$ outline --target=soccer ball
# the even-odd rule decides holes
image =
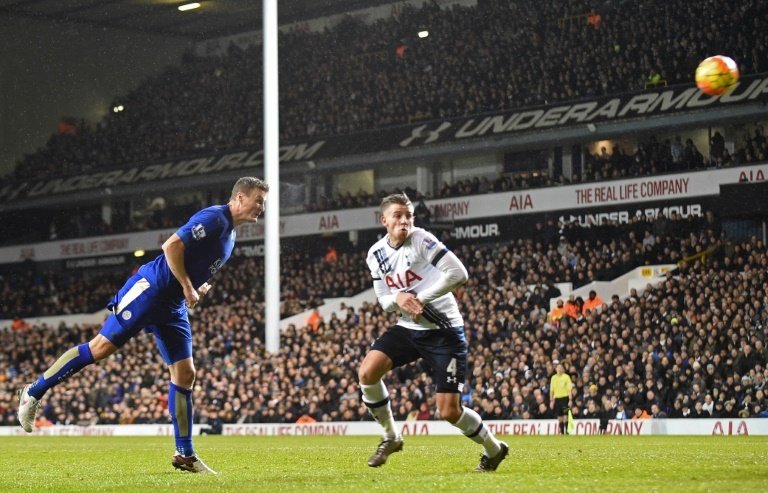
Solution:
[[[738,67],[734,60],[728,57],[720,55],[716,55],[703,60],[696,69],[695,76],[696,83],[700,90],[711,96],[719,96],[728,92],[734,87],[739,78],[739,72]]]

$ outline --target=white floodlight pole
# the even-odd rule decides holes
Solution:
[[[280,219],[279,198],[280,187],[279,172],[279,118],[278,95],[278,58],[277,35],[278,29],[277,0],[263,0],[263,85],[264,109],[263,122],[265,179],[270,187],[265,216],[265,296],[266,350],[271,353],[278,352],[280,344],[280,232],[279,223]]]

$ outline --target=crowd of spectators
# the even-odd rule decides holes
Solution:
[[[35,273],[34,265],[26,269],[0,277],[0,319],[4,319],[85,313],[93,313],[103,308],[130,274],[123,269],[93,272],[70,270]],[[304,252],[281,255],[282,318],[322,304],[324,299],[351,296],[369,287],[369,274],[360,254],[341,253],[331,262]],[[263,302],[263,290],[259,282],[255,287],[253,279],[264,279],[263,262],[252,257],[236,256],[226,265],[231,276],[218,276],[213,283],[216,287],[209,295],[213,303],[225,303],[232,297],[246,297],[254,302]],[[133,266],[131,271],[135,273],[138,266]]]
[[[699,150],[690,138],[684,140],[678,135],[674,137],[652,135],[639,143],[631,154],[617,144],[610,150],[603,146],[595,154],[585,148],[582,174],[562,175],[555,178],[544,168],[538,171],[511,173],[501,173],[492,179],[486,176],[461,179],[450,182],[444,182],[435,194],[423,193],[409,186],[391,190],[380,190],[374,194],[365,191],[337,193],[334,197],[320,196],[316,202],[307,203],[302,212],[313,212],[378,206],[382,198],[388,194],[405,191],[414,201],[465,196],[566,185],[615,179],[644,177],[668,173],[728,167],[768,160],[768,145],[762,124],[757,124],[746,130],[736,143],[733,153],[729,152],[725,145],[724,137],[717,130],[713,135],[708,149]],[[157,209],[137,220],[125,221],[121,226],[115,225],[111,227],[101,224],[99,218],[78,219],[81,215],[66,216],[76,223],[58,229],[76,236],[133,231],[171,227],[185,217],[184,213],[195,212],[187,208],[168,210]],[[105,232],[86,230],[95,226]]]
[[[0,275],[0,319],[32,317],[86,313],[92,313],[104,307],[126,276],[116,272],[106,272],[68,271],[36,273],[33,265],[29,265],[29,269],[20,269],[10,274]]]
[[[615,224],[609,220],[586,227],[577,222],[560,223],[552,219],[535,224],[531,240],[512,243],[510,256],[504,259],[506,271],[522,277],[529,284],[570,282],[577,288],[592,281],[612,279],[637,266],[656,263],[674,262],[705,249],[720,237],[721,225],[712,212],[708,210],[703,217],[685,216],[673,211],[668,218],[663,213],[654,218],[634,216],[625,224]],[[124,269],[105,271],[48,271],[36,274],[34,264],[25,269],[0,277],[0,318],[25,317],[94,312],[102,308],[128,276]],[[330,261],[321,253],[313,254],[294,247],[295,252],[281,255],[282,316],[289,316],[322,304],[324,299],[351,296],[369,287],[370,281],[362,251],[341,252]],[[252,258],[236,256],[225,266],[230,275],[215,279],[216,288],[211,294],[215,302],[225,302],[229,296],[247,296],[257,303],[263,301],[263,292],[260,286],[253,287],[252,279],[263,279],[263,263]],[[553,247],[544,254],[534,249],[538,244]],[[444,231],[444,241],[451,243],[450,232]],[[707,231],[708,235],[700,239],[699,231]],[[524,261],[534,257],[536,262]]]
[[[664,236],[656,237],[646,258],[642,231],[665,230],[657,222],[602,226],[603,230],[580,236],[574,227],[561,237],[548,234],[544,224],[535,237],[484,245],[469,243],[453,247],[469,270],[469,282],[456,291],[470,346],[468,381],[462,399],[488,419],[551,418],[547,389],[555,360],[563,362],[576,385],[572,393],[576,417],[588,417],[603,404],[620,416],[719,417],[754,417],[766,415],[766,337],[768,333],[768,258],[765,245],[756,239],[734,242],[723,238],[711,216],[700,220],[668,219]],[[263,306],[252,282],[261,263],[250,257],[223,273],[216,289],[192,317],[197,374],[195,422],[283,422],[369,419],[357,392],[356,371],[371,342],[394,321],[394,315],[383,312],[377,304],[365,304],[309,325],[291,326],[282,333],[279,354],[265,354]],[[78,374],[46,395],[42,423],[167,423],[167,372],[148,335],[140,335],[114,356]],[[618,262],[623,270],[635,261],[672,262],[708,250],[709,255],[684,262],[662,282],[622,299],[615,295],[602,309],[553,322],[548,320],[549,298],[559,296],[552,280],[598,278]],[[10,331],[0,333],[3,347],[0,381],[0,424],[14,425],[14,391],[49,365],[61,351],[93,336],[98,326],[27,327],[22,337]],[[360,255],[336,255],[339,265],[312,264],[312,259],[299,258],[288,290],[314,301],[313,289],[333,284],[337,293],[352,293],[369,286],[368,274],[337,274],[364,263]],[[394,413],[398,419],[434,419],[435,406],[429,369],[416,364],[396,370],[389,378]]]
[[[519,2],[484,0],[473,6],[452,5],[441,9],[436,3],[425,3],[422,7],[396,6],[391,17],[368,24],[351,17],[323,33],[297,29],[279,35],[281,139],[288,141],[322,135],[341,135],[426,119],[454,117],[643,89],[651,76],[652,83],[690,83],[697,62],[714,53],[725,53],[737,60],[743,73],[768,71],[768,20],[759,0],[724,0],[715,9],[710,3],[685,1],[603,2],[592,15],[594,1],[527,0]],[[261,48],[238,48],[233,44],[226,55],[215,57],[186,56],[182,63],[148,79],[134,91],[115,98],[126,110],[110,114],[94,126],[78,121],[70,122],[40,150],[24,157],[16,168],[13,178],[27,179],[122,167],[128,163],[152,162],[200,153],[257,145],[261,142],[262,92]],[[427,26],[431,34],[422,40],[413,34]]]
[[[316,212],[378,206],[382,198],[390,193],[405,191],[414,201],[456,197],[608,180],[615,179],[645,177],[664,173],[732,166],[768,160],[768,149],[762,125],[757,124],[745,133],[732,153],[725,147],[722,135],[718,131],[713,135],[709,151],[710,158],[706,159],[689,138],[684,144],[680,136],[661,139],[651,135],[647,141],[640,142],[635,152],[630,155],[618,144],[610,150],[603,146],[594,154],[585,149],[582,173],[552,178],[546,170],[520,173],[500,173],[496,178],[476,177],[446,182],[433,194],[421,193],[410,186],[371,193],[365,191],[337,193],[332,197],[321,196],[315,201],[307,203],[297,212]],[[175,228],[197,210],[197,204],[146,208],[130,218],[119,210],[114,210],[111,225],[103,220],[100,205],[89,207],[78,206],[51,216],[49,222],[29,221],[27,235],[10,236],[0,244],[57,240],[151,230]],[[423,209],[420,218],[424,217]]]
[[[648,176],[671,172],[678,172],[708,168],[720,168],[768,160],[768,149],[762,126],[758,125],[751,132],[747,131],[732,154],[725,146],[725,139],[719,131],[715,131],[710,140],[708,149],[703,150],[709,155],[707,159],[690,138],[684,140],[679,136],[658,140],[657,136],[652,136],[646,141],[640,142],[632,155],[616,144],[610,152],[605,146],[595,153],[586,153],[586,161],[583,173],[583,181],[598,181],[630,177]]]

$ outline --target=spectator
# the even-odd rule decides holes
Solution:
[[[208,434],[211,435],[221,435],[223,432],[223,423],[216,408],[212,408],[209,412],[207,418],[200,429],[200,435]]]
[[[556,307],[552,309],[549,315],[549,318],[551,322],[558,324],[561,319],[566,315],[566,311],[564,307],[564,303],[562,299],[558,299],[556,303]]]
[[[306,322],[307,326],[311,327],[313,331],[317,331],[319,326],[323,320],[322,316],[320,314],[318,309],[314,309],[310,314]]]
[[[600,312],[604,308],[605,302],[597,294],[595,290],[590,290],[589,292],[588,299],[584,303],[582,310],[582,314],[585,316],[592,312]]]
[[[641,407],[637,407],[636,409],[635,407],[634,413],[631,419],[634,420],[644,420],[651,419],[651,415],[649,415],[647,411]]]

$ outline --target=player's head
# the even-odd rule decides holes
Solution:
[[[258,178],[252,177],[240,177],[233,187],[229,203],[231,213],[236,225],[246,222],[255,222],[265,209],[267,195],[269,191],[269,187],[267,183]]]
[[[238,193],[242,193],[249,195],[255,190],[262,190],[265,194],[269,192],[269,185],[264,181],[255,177],[240,177],[233,187],[230,200],[235,199]]]
[[[385,226],[390,237],[395,243],[400,243],[406,239],[411,233],[413,227],[414,213],[414,206],[408,197],[404,194],[392,194],[383,198],[381,204],[381,223]]]
[[[408,208],[412,215],[414,211],[414,207],[408,196],[404,193],[394,193],[396,194],[391,194],[383,198],[380,206],[381,214],[384,215],[386,210],[389,206],[394,204],[404,206]]]

